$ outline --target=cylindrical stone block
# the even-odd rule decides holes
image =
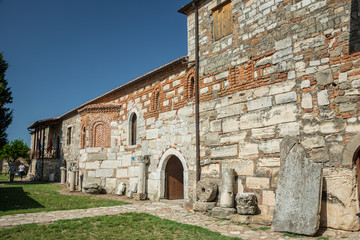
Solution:
[[[75,179],[76,181],[75,176],[76,175],[75,172],[71,171],[69,173],[70,189],[70,192],[74,192],[75,190]]]
[[[66,182],[66,168],[64,167],[62,167],[60,168],[61,172],[61,184],[65,184]]]
[[[220,207],[223,208],[233,208],[234,206],[234,194],[233,190],[234,186],[234,170],[232,169],[224,168],[222,171],[222,185],[220,201]]]

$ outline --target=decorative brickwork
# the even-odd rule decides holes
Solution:
[[[95,120],[95,121],[90,127],[90,146],[93,147],[110,147],[110,132],[109,128],[108,123],[105,122],[101,120]]]

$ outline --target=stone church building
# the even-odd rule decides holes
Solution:
[[[222,170],[228,168],[235,169],[234,193],[255,193],[262,218],[272,220],[280,171],[282,164],[282,139],[291,139],[305,150],[307,159],[321,166],[322,172],[322,187],[318,190],[321,200],[321,218],[320,225],[345,230],[358,230],[359,195],[360,153],[360,17],[358,0],[195,0],[178,11],[187,16],[188,54],[131,81],[84,104],[59,117],[38,121],[30,125],[33,158],[32,175],[48,180],[60,180],[60,167],[80,169],[84,184],[91,183],[101,184],[107,192],[113,193],[122,181],[129,187],[135,182],[142,186],[137,188],[151,200],[168,199],[183,199],[191,207],[196,201],[196,184],[198,179],[212,179],[221,186]],[[196,82],[197,78],[199,90],[199,128],[196,117]],[[198,12],[198,31],[196,27],[196,12]],[[198,147],[196,142],[197,129],[199,138]],[[196,154],[198,150],[200,155],[198,164]]]

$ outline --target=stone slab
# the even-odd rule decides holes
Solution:
[[[281,164],[277,189],[274,216],[272,227],[274,231],[287,232],[311,236],[315,234],[319,228],[319,224],[321,200],[322,174],[322,169],[321,164],[317,164],[307,159],[305,149],[299,144],[293,144],[294,142],[286,140],[285,143],[292,145],[291,149],[282,151],[282,154],[289,152],[285,156],[281,156]],[[284,147],[283,142],[280,146]]]
[[[214,208],[213,208],[211,212],[212,212],[212,217],[224,219],[230,219],[230,216],[237,213],[235,208],[226,208],[216,207]]]

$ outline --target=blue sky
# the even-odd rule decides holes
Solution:
[[[9,65],[6,78],[13,93],[14,103],[8,106],[14,110],[13,123],[8,129],[9,140],[22,139],[26,142],[30,143],[30,136],[27,130],[28,126],[35,121],[59,116],[80,105],[108,91],[171,61],[187,54],[186,29],[186,16],[176,12],[191,0],[168,0],[150,1],[146,0],[132,1],[108,0],[0,0],[0,49]]]

